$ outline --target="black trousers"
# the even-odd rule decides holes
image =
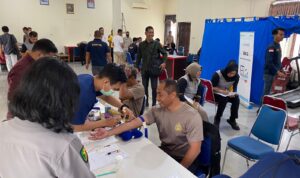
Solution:
[[[238,96],[232,97],[234,98],[221,96],[217,94],[214,95],[216,101],[218,104],[217,112],[215,118],[215,123],[219,123],[225,109],[226,105],[228,102],[232,103],[231,108],[231,113],[230,120],[235,121],[238,117],[238,113],[239,105],[240,101]]]
[[[145,93],[147,97],[147,102],[149,102],[148,98],[149,98],[148,90],[149,80],[151,80],[152,97],[152,106],[156,105],[157,88],[158,82],[158,76],[154,76],[149,73],[149,71],[145,71],[144,73],[143,71],[142,77],[142,81],[145,91]]]

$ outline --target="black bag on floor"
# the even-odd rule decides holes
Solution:
[[[221,139],[220,135],[219,130],[217,127],[212,124],[208,122],[203,121],[203,129],[205,140],[206,141],[201,144],[205,144],[209,146],[210,150],[210,160],[208,165],[204,165],[200,168],[202,172],[206,174],[210,178],[216,175],[219,175],[220,173],[221,150]],[[202,150],[204,146],[205,148],[205,145],[202,145]],[[211,143],[206,143],[209,142]]]

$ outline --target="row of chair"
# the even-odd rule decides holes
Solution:
[[[279,148],[283,129],[284,128],[291,133],[288,142],[286,149],[287,150],[291,141],[292,137],[299,133],[299,119],[287,115],[287,105],[285,101],[281,99],[270,96],[264,96],[263,99],[262,107],[261,107],[256,120],[248,136],[242,136],[234,138],[229,140],[226,147],[222,169],[223,170],[226,159],[226,154],[229,149],[237,153],[246,159],[248,168],[249,166],[249,161],[255,161],[260,159],[266,154],[276,151],[269,144],[277,146],[276,152]],[[204,96],[206,101],[211,103],[215,105],[215,111],[217,103],[215,102],[212,83],[209,80],[201,79],[201,83],[207,88],[206,92]]]

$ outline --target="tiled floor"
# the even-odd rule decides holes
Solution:
[[[222,122],[221,121],[220,129],[222,140],[222,159],[225,149],[227,140],[233,137],[241,135],[247,135],[249,132],[255,120],[257,107],[251,110],[246,109],[241,105],[239,112],[239,117],[238,122],[241,128],[240,132],[232,130],[230,126],[226,123],[225,119],[229,117],[229,107],[225,110]],[[244,173],[247,169],[245,159],[242,158],[233,153],[234,152],[229,151],[227,157],[224,173],[225,173],[233,177],[237,177]],[[7,102],[6,98],[7,90],[7,73],[3,72],[0,72],[0,121],[6,117],[7,107]],[[161,144],[160,143],[156,126],[152,125],[149,129],[149,136],[151,141],[157,145]],[[74,70],[77,74],[86,73],[91,73],[78,63],[71,63],[70,65]],[[213,121],[213,117],[215,113],[214,105],[206,103],[204,107],[208,114],[211,122]],[[293,139],[290,145],[289,149],[295,149],[300,150],[300,145],[299,138],[300,140],[300,135],[296,135]],[[280,152],[286,149],[287,141],[290,133],[285,130],[282,139],[282,143],[280,148]],[[294,110],[289,113],[295,114],[300,113],[300,108],[299,112]]]

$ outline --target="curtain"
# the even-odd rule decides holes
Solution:
[[[276,2],[272,3],[269,10],[269,15],[272,16],[282,16],[295,15],[300,14],[300,2],[296,2],[278,3],[276,5],[277,0]]]
[[[240,32],[255,32],[254,46],[253,67],[252,75],[250,101],[259,104],[263,93],[263,84],[264,86],[263,78],[265,58],[265,54],[267,47],[273,40],[272,33],[271,35],[272,30],[278,27],[283,27],[286,31],[286,37],[289,37],[292,33],[296,33],[300,34],[300,21],[299,17],[296,16],[292,17],[281,17],[279,18],[271,17],[256,19],[252,21],[245,21],[243,17],[241,22],[234,19],[227,21],[222,19],[212,20],[206,20],[201,53],[199,61],[203,68],[201,78],[210,79],[216,70],[223,69],[232,58],[238,63],[239,54]]]

